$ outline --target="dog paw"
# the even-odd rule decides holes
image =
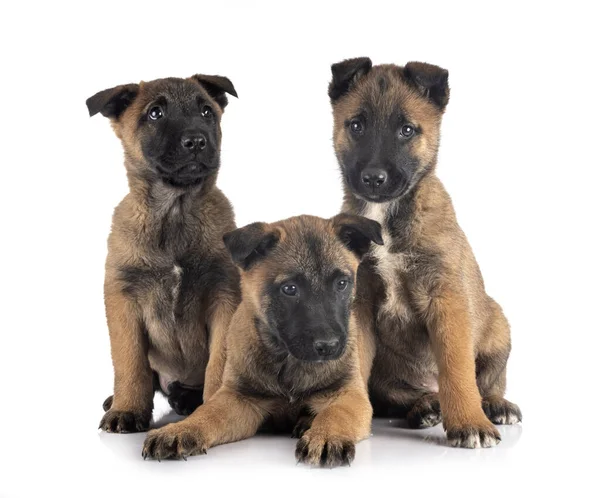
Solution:
[[[314,417],[310,416],[300,416],[297,421],[292,431],[292,438],[300,439],[311,427]]]
[[[415,429],[421,429],[435,426],[441,422],[442,418],[440,405],[438,395],[427,395],[418,400],[417,402],[408,413],[406,417],[409,427]]]
[[[143,413],[138,413],[126,411],[121,411],[109,409],[102,418],[98,428],[110,433],[124,433],[145,432],[149,427],[151,418],[151,414]]]
[[[104,411],[105,412],[109,411],[112,406],[113,400],[113,395],[109,395],[111,396],[107,397],[102,406]]]
[[[449,446],[468,448],[485,448],[492,447],[498,444],[501,440],[499,432],[488,420],[482,423],[461,427],[452,427],[447,430],[447,437]]]
[[[170,424],[160,429],[153,430],[148,433],[143,446],[142,455],[144,459],[148,458],[155,459],[159,461],[165,459],[182,459],[187,460],[187,457],[202,454],[206,454],[208,446],[202,434],[196,430],[191,430],[176,423]]]
[[[492,423],[498,425],[509,425],[516,424],[522,421],[522,414],[520,408],[515,404],[510,402],[505,399],[497,397],[498,398],[487,398],[483,400],[482,405],[485,414]]]
[[[203,389],[192,389],[184,387],[178,382],[172,382],[169,386],[168,402],[172,409],[179,415],[187,416],[194,412],[196,408],[202,404],[203,398]]]
[[[349,466],[354,459],[355,455],[355,443],[349,439],[338,436],[323,436],[318,434],[312,434],[309,429],[297,443],[295,455],[298,462],[321,467],[331,468],[341,466]]]

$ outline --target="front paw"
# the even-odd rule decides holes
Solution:
[[[409,427],[415,429],[421,429],[435,426],[442,421],[442,417],[439,399],[436,394],[423,395],[425,396],[418,400],[408,413],[406,417]]]
[[[331,468],[345,465],[349,466],[354,459],[355,455],[355,443],[349,439],[339,436],[329,436],[308,430],[297,443],[295,455],[298,462],[305,463],[310,465]]]
[[[110,433],[128,433],[143,432],[149,429],[151,417],[151,413],[140,412],[122,411],[109,409],[104,415],[98,428]]]
[[[516,424],[522,421],[522,414],[520,409],[517,405],[506,400],[500,397],[491,397],[483,399],[482,406],[485,414],[492,423],[498,425],[509,425]]]
[[[474,424],[468,424],[461,426],[451,427],[447,429],[447,438],[450,446],[468,448],[486,448],[495,446],[500,442],[501,438],[499,433],[492,423],[487,420]]]
[[[207,453],[208,445],[202,434],[197,430],[190,429],[179,423],[173,423],[162,428],[150,431],[147,436],[143,446],[142,455],[144,459],[149,458],[158,460],[167,459],[182,459],[186,460],[188,456],[192,456]]]

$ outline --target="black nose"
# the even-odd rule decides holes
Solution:
[[[314,342],[314,347],[319,356],[325,357],[334,355],[338,351],[339,345],[339,339],[333,339],[331,340],[318,340]]]
[[[186,149],[190,151],[197,150],[199,151],[204,149],[206,147],[207,143],[206,137],[204,135],[197,133],[199,134],[188,134],[183,136],[181,140],[181,145]]]
[[[363,183],[367,186],[376,188],[381,187],[385,183],[387,179],[387,175],[383,169],[368,168],[363,171],[362,175],[362,179]]]

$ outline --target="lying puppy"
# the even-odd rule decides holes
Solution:
[[[519,408],[503,398],[506,381],[506,365],[510,350],[509,325],[499,305],[485,293],[482,277],[468,242],[457,222],[450,198],[435,174],[441,121],[449,97],[448,72],[436,66],[412,62],[403,67],[392,65],[373,66],[369,58],[358,58],[334,64],[329,92],[334,114],[334,146],[345,183],[344,211],[366,216],[383,224],[384,246],[373,248],[361,267],[366,267],[358,284],[373,304],[373,308],[364,307],[377,331],[377,354],[370,381],[370,392],[375,407],[402,409],[412,427],[432,426],[442,419],[450,444],[469,448],[493,446],[501,439],[493,424],[512,424],[522,420]]]
[[[86,101],[91,116],[100,113],[111,120],[112,127],[123,144],[130,191],[115,210],[108,245],[105,280],[105,301],[114,370],[114,394],[105,401],[101,429],[111,432],[133,432],[146,430],[151,420],[154,390],[161,388],[178,414],[189,414],[206,398],[220,386],[224,360],[224,335],[239,299],[239,276],[222,242],[223,234],[235,228],[232,206],[215,184],[220,161],[220,119],[227,102],[226,93],[237,95],[232,83],[225,77],[197,75],[187,79],[171,78],[120,86],[100,92]]]
[[[356,290],[356,272],[361,258],[368,250],[371,242],[382,243],[379,223],[354,215],[339,215],[329,220],[308,216],[301,216],[271,224],[255,223],[227,234],[224,239],[234,261],[242,270],[242,301],[233,318],[227,337],[227,355],[223,385],[211,399],[183,421],[149,432],[143,447],[143,458],[180,458],[203,453],[210,447],[251,437],[264,423],[271,422],[278,426],[282,420],[299,420],[294,434],[300,438],[295,453],[300,462],[330,467],[349,464],[354,457],[356,443],[369,435],[372,412],[367,393],[367,379],[374,353],[373,330],[363,330],[352,311]]]

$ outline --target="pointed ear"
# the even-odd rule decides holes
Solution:
[[[207,75],[197,74],[191,77],[201,84],[207,91],[212,98],[219,104],[223,110],[229,102],[225,94],[227,93],[237,98],[238,96],[236,91],[231,81],[226,77],[215,75]]]
[[[277,244],[280,238],[280,232],[276,229],[271,228],[266,223],[256,222],[227,233],[223,237],[223,241],[233,260],[238,266],[244,270],[248,270],[253,264],[267,255]]]
[[[335,231],[340,239],[346,247],[356,254],[360,260],[368,251],[372,242],[383,246],[382,231],[381,225],[376,221],[360,216],[344,213],[342,213],[332,218]]]
[[[338,99],[349,91],[358,80],[369,72],[372,66],[372,62],[370,58],[364,57],[359,58],[349,59],[331,65],[332,79],[329,85],[329,96],[332,102]]]
[[[133,102],[139,91],[139,84],[127,84],[104,90],[87,99],[86,102],[90,117],[100,112],[105,117],[113,119],[118,119],[125,109]]]
[[[408,62],[404,68],[404,74],[409,83],[419,90],[422,94],[436,105],[443,111],[448,103],[449,97],[448,71],[440,67],[426,63],[416,62]]]

